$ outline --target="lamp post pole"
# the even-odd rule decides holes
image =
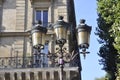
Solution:
[[[59,45],[60,47],[60,53],[61,55],[59,61],[61,71],[60,72],[60,80],[63,80],[63,73],[64,65],[63,54],[62,49],[63,45]]]
[[[63,80],[63,74],[64,70],[63,72],[64,67],[64,63],[63,54],[63,47],[66,42],[68,29],[69,25],[69,23],[65,22],[64,23],[63,16],[59,16],[59,17],[58,21],[54,24],[54,29],[56,36],[56,44],[58,44],[60,49],[59,52],[60,50],[60,54],[59,61],[58,62],[60,66],[60,71],[61,69],[60,74],[60,80]]]

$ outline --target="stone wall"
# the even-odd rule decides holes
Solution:
[[[23,56],[23,48],[24,44],[23,46],[24,42],[24,37],[2,37],[0,40],[1,44],[0,42],[0,57],[15,57],[18,53],[18,56]],[[26,38],[27,39],[26,42],[27,43],[26,46],[27,44],[26,53],[27,51],[29,56],[31,52],[30,43],[27,41],[30,41]]]
[[[32,55],[32,46],[30,45],[30,41],[29,39],[30,33],[25,31],[31,30],[30,29],[32,28],[34,21],[34,10],[37,8],[43,9],[44,8],[48,9],[48,13],[49,17],[48,18],[48,22],[53,23],[54,23],[58,20],[58,16],[60,16],[60,15],[64,17],[64,21],[70,21],[69,18],[71,16],[67,16],[71,13],[67,12],[71,9],[68,5],[69,4],[69,0],[0,0],[0,57],[8,57],[25,56],[23,57]],[[19,69],[20,70],[15,70],[14,68],[14,72],[15,73],[11,73],[13,70],[10,70],[10,73],[8,72],[9,70],[8,70],[1,72],[3,70],[0,70],[0,80],[5,80],[5,76],[6,78],[8,75],[10,80],[14,80],[18,75],[19,80],[21,80],[21,75],[23,74],[25,77],[26,71],[31,71],[31,72],[27,78],[30,79],[30,75],[35,74],[36,77],[36,73],[34,73],[36,69],[30,69],[22,70],[23,72]],[[58,46],[55,46],[55,40],[56,38],[52,29],[45,35],[46,39],[44,40],[49,40],[49,51],[53,53],[55,53]],[[79,70],[78,68],[74,70],[73,71],[72,68],[70,70],[66,70],[65,74],[66,76],[66,80],[78,80],[79,78]],[[49,80],[57,80],[58,78],[57,76],[56,78],[56,73],[59,74],[59,69],[56,70],[58,71],[49,70],[49,68],[41,70],[39,70],[39,74],[42,73],[42,75],[41,76],[45,74],[49,74],[48,78],[52,78]],[[67,42],[64,46],[65,47],[67,47],[66,50],[69,54],[69,46],[71,44],[68,39]],[[42,80],[46,80],[46,75],[42,77],[45,78]],[[20,74],[17,74],[17,72],[21,72]],[[51,74],[51,73],[55,75],[53,77]],[[74,18],[70,18],[73,20],[74,22]],[[42,71],[45,70],[47,71]],[[13,76],[15,77],[10,77]],[[66,69],[68,69],[67,67]],[[78,79],[75,79],[76,78]]]
[[[0,34],[0,50],[6,54],[8,58],[9,55],[10,57],[11,49],[12,49],[19,52],[19,54],[24,55],[24,56],[28,54],[32,55],[32,52],[29,40],[29,35],[24,35],[26,30],[30,30],[33,25],[32,24],[34,21],[34,9],[37,8],[48,8],[49,16],[49,21],[50,23],[54,23],[58,20],[58,16],[62,15],[63,16],[65,21],[68,21],[68,4],[67,0],[47,0],[42,2],[37,0],[32,0],[32,4],[30,0],[5,0],[2,4],[1,10],[2,12],[0,16],[2,16],[0,30],[1,31],[3,35]],[[53,30],[51,34],[51,32],[46,35],[46,41],[49,40],[50,40],[51,45],[56,45],[55,44],[55,37],[54,37],[54,41],[51,36],[55,36],[54,35]],[[52,49],[53,46],[49,49],[51,49],[51,51],[55,52],[56,48],[58,48],[58,46],[54,47],[54,49]],[[68,41],[65,45],[65,47],[67,47],[68,52],[69,50],[69,46]],[[22,34],[20,33],[24,34],[22,36],[16,34]],[[4,36],[5,33],[9,33],[9,36],[8,34]],[[5,45],[7,47],[4,47]],[[14,36],[13,34],[14,31]],[[11,45],[6,45],[9,44]],[[7,40],[7,44],[6,42]],[[2,56],[1,54],[0,56]],[[50,2],[47,2],[48,1]],[[3,45],[4,43],[4,46]]]

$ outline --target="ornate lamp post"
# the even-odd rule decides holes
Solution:
[[[87,26],[89,25],[85,24],[85,21],[86,20],[82,19],[81,18],[80,23],[77,28],[78,38],[78,45],[80,50],[81,48],[82,52],[79,53],[82,53],[84,57],[86,57],[86,53],[90,53],[88,52],[86,52],[86,48],[87,50],[89,46],[90,36],[91,30],[91,26]]]
[[[64,58],[63,54],[64,52],[63,47],[67,40],[68,33],[67,35],[70,25],[70,24],[64,21],[62,16],[59,16],[59,18],[57,22],[53,25],[51,26],[55,29],[54,30],[56,37],[56,44],[59,45],[59,49],[60,47],[59,51],[60,53],[58,54],[60,54],[58,62],[60,66],[60,71],[61,69],[60,74],[60,80],[63,80],[63,73],[64,65],[64,61],[63,56]],[[85,24],[85,20],[83,18],[80,22],[80,23],[77,28],[77,32],[78,36],[77,35],[78,39],[78,46],[81,51],[79,52],[81,53],[85,56],[84,57],[87,55],[85,54],[89,52],[86,52],[86,50],[87,48],[88,50],[90,37],[91,30],[91,26],[87,26],[89,25]],[[32,44],[35,49],[39,50],[39,52],[40,52],[44,45],[43,40],[43,35],[46,34],[47,30],[46,28],[41,26],[40,21],[38,24],[34,26],[34,27],[31,31],[32,40]]]
[[[61,70],[60,76],[60,80],[63,80],[63,71],[64,65],[63,54],[63,50],[62,49],[64,45],[66,42],[67,33],[69,25],[68,23],[64,22],[63,17],[61,16],[59,16],[59,18],[57,22],[55,23],[53,27],[54,27],[54,29],[56,36],[56,44],[58,44],[60,48],[60,54],[62,55],[60,55],[58,63],[59,63]]]

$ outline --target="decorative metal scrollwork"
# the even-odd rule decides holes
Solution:
[[[23,64],[23,57],[0,57],[0,69],[7,68],[22,68]],[[26,60],[25,63],[26,67],[27,67],[32,64],[29,64],[31,60],[31,57],[26,57],[25,60]]]
[[[74,50],[70,53],[67,53],[69,52],[65,49],[67,48],[64,48],[62,49],[63,53],[63,58],[65,65],[67,63],[71,63],[76,57],[76,56],[80,55],[74,51],[76,50]],[[56,53],[50,53],[50,51],[48,55],[49,57],[50,66],[52,63],[54,65],[58,65],[58,61],[61,55],[60,53],[60,49],[58,48],[57,47]],[[74,66],[74,65],[73,64],[73,66]]]

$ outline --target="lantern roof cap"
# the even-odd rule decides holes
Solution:
[[[60,27],[64,27],[68,28],[70,24],[66,22],[63,20],[65,18],[63,16],[59,16],[57,22],[53,25],[55,29],[56,28]]]
[[[80,22],[81,24],[85,24],[86,19],[85,21],[85,19],[81,19]]]
[[[46,27],[42,26],[42,22],[41,21],[37,21],[37,22],[33,27],[31,31],[33,32],[31,33],[39,31],[42,32],[46,33],[47,31]]]
[[[80,22],[80,23],[77,28],[78,29],[91,31],[91,26],[89,26],[86,24],[85,23],[86,20],[85,19],[81,19]]]

